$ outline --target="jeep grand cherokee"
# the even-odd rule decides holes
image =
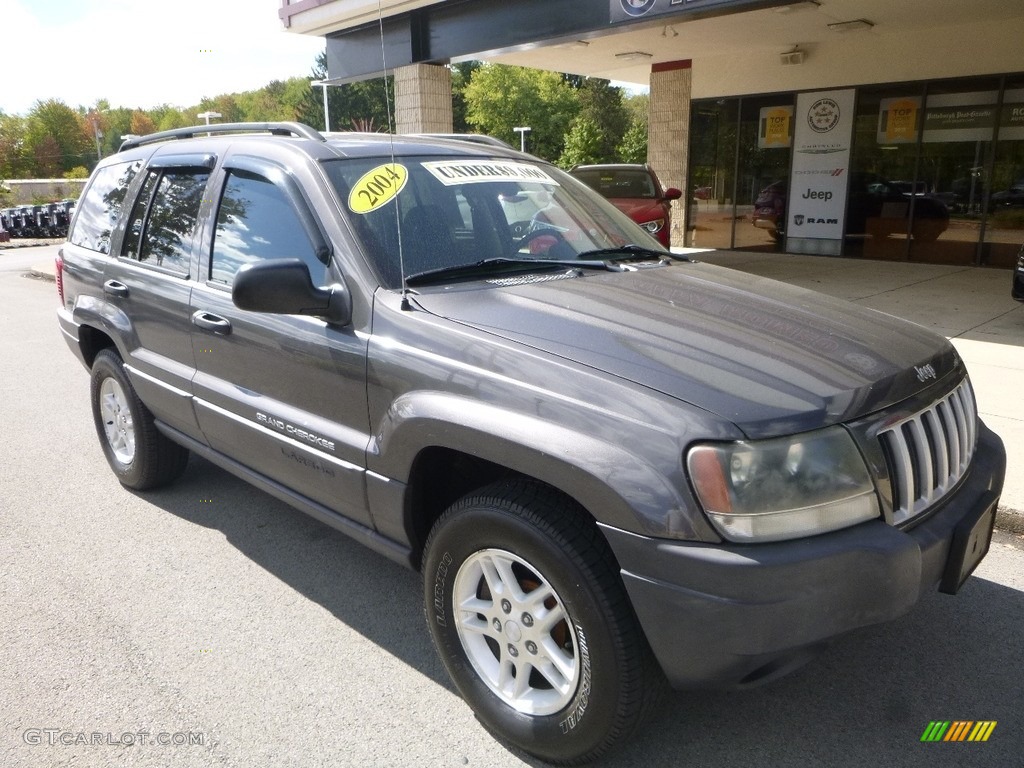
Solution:
[[[674,256],[594,191],[546,162],[500,147],[437,139],[358,135],[325,137],[298,123],[185,128],[131,140],[93,172],[58,262],[59,324],[70,347],[90,372],[92,409],[101,448],[122,485],[139,491],[173,481],[195,453],[424,575],[425,620],[441,658],[462,695],[492,733],[546,760],[566,764],[590,761],[637,728],[665,680],[678,688],[759,683],[786,672],[835,635],[902,615],[931,589],[955,593],[987,551],[1005,467],[1003,444],[979,419],[966,368],[948,341],[907,322],[818,294]]]

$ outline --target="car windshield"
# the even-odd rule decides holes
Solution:
[[[653,180],[649,172],[644,169],[592,169],[582,168],[574,170],[571,174],[605,197],[610,198],[633,199],[656,199],[657,193]]]
[[[325,161],[324,167],[385,288],[400,288],[403,265],[405,277],[493,260],[495,265],[531,259],[564,262],[584,254],[632,245],[663,252],[656,240],[606,201],[553,166],[524,160],[420,156],[395,158],[354,158]],[[641,258],[636,250],[624,250],[622,258]]]

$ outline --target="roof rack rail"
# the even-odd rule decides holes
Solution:
[[[174,140],[192,138],[199,135],[220,134],[268,133],[279,136],[294,136],[319,141],[326,141],[321,133],[308,125],[296,122],[236,122],[178,128],[130,138],[123,142],[118,151],[123,151],[153,143]]]

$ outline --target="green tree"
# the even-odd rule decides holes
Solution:
[[[633,163],[647,163],[648,149],[648,126],[646,122],[633,121],[630,125],[617,148],[617,156],[622,162]]]
[[[601,78],[586,78],[578,90],[581,116],[585,116],[599,128],[600,144],[597,162],[612,162],[618,159],[616,150],[630,124],[630,113],[624,103],[624,93],[622,88],[611,86],[609,81]]]
[[[506,65],[484,64],[475,71],[465,91],[468,124],[474,129],[518,145],[518,137],[513,128],[519,126],[529,126],[531,131],[527,139],[527,149],[534,154],[547,158],[557,158],[561,155],[566,133],[579,108],[577,92],[556,73]]]
[[[394,90],[393,77],[372,79],[338,86],[328,86],[328,107],[332,131],[352,130],[354,124],[373,125],[385,131],[393,122],[389,116],[389,109],[394,110]],[[310,86],[303,97],[298,112],[298,120],[321,130],[325,128],[322,87]],[[310,77],[314,80],[323,80],[327,77],[326,56],[326,50],[317,57]]]
[[[210,98],[201,99],[197,112],[217,112],[222,116],[211,120],[211,122],[226,123],[239,122],[244,120],[242,109],[239,106],[234,94],[223,94]],[[202,124],[205,120],[197,119],[197,124]]]
[[[161,131],[184,127],[194,124],[194,119],[190,119],[182,109],[165,104],[149,111],[149,115],[156,125],[157,129]]]
[[[472,133],[467,117],[468,106],[466,100],[465,91],[471,80],[473,75],[483,64],[478,61],[470,61],[451,65],[453,130],[458,133]]]
[[[32,174],[46,177],[59,176],[74,167],[95,159],[92,126],[88,126],[82,116],[60,100],[53,99],[45,101],[37,101],[26,118],[26,145],[36,165]]]
[[[646,163],[648,154],[649,96],[646,92],[629,96],[624,99],[624,106],[629,117],[629,126],[616,148],[616,152],[620,161],[632,163]]]
[[[560,166],[567,169],[576,165],[606,162],[608,158],[604,153],[605,140],[601,128],[596,121],[586,115],[580,115],[572,124],[571,128],[565,139],[565,148],[558,162]]]
[[[27,128],[25,119],[16,115],[0,114],[0,179],[23,178],[30,176],[31,161],[26,141]]]

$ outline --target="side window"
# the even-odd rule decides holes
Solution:
[[[229,173],[219,207],[211,262],[210,281],[231,285],[238,269],[243,265],[267,259],[298,257],[306,263],[315,284],[324,278],[324,263],[317,258],[313,245],[287,195],[277,186],[266,178],[244,171],[233,169]]]
[[[208,172],[176,169],[160,170],[149,170],[141,192],[131,212],[122,251],[123,255],[141,262],[158,266],[183,274],[188,274],[191,256],[191,248],[199,211],[209,176]]]
[[[69,239],[72,244],[105,254],[110,252],[110,238],[119,218],[129,186],[141,166],[141,161],[112,164],[98,171],[81,202]]]

